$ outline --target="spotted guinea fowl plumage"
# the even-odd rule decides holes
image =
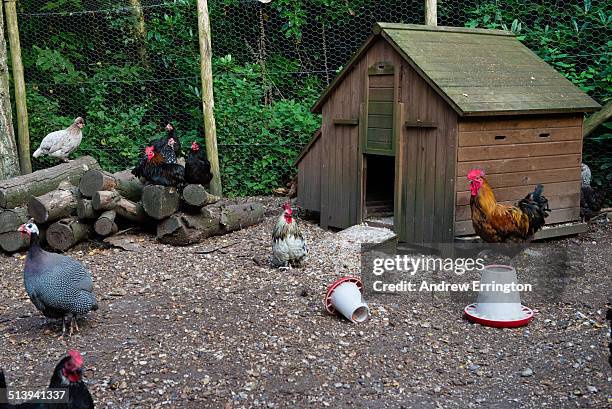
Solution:
[[[25,289],[35,307],[49,318],[74,318],[98,309],[96,298],[93,292],[93,282],[91,272],[80,262],[68,256],[47,252],[40,247],[38,237],[38,230],[35,224],[31,222],[22,226],[20,230],[30,235],[31,245],[25,261],[24,276]]]

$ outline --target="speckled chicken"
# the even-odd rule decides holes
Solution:
[[[306,242],[302,233],[293,216],[290,202],[285,202],[282,206],[284,210],[283,214],[279,218],[277,223],[274,228],[272,237],[273,241],[272,246],[272,264],[276,267],[288,268],[301,266],[305,260],[308,252]]]
[[[181,148],[181,144],[179,139],[175,133],[175,129],[172,124],[168,123],[166,126],[167,133],[166,137],[153,141],[152,144],[161,154],[164,158],[165,163],[172,164],[177,164],[177,157],[182,155]]]
[[[47,252],[40,247],[38,227],[31,221],[19,227],[19,231],[29,236],[31,245],[25,261],[24,276],[25,289],[35,307],[47,317],[52,318],[63,319],[63,336],[66,331],[66,320],[70,318],[70,336],[73,332],[73,328],[79,331],[76,318],[98,309],[98,305],[93,290],[93,282],[91,272],[80,262],[68,256]]]
[[[65,162],[68,162],[68,157],[73,151],[77,149],[81,142],[82,138],[82,129],[84,126],[84,119],[78,116],[74,121],[72,125],[65,129],[49,133],[42,141],[38,149],[33,153],[33,157],[37,158],[42,155],[46,155],[58,158]]]

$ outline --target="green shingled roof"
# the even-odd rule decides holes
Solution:
[[[374,27],[374,34],[332,83],[312,109],[318,112],[330,93],[352,66],[379,36],[384,37],[461,116],[470,116],[531,113],[589,112],[599,109],[600,105],[541,59],[516,39],[512,33],[508,31],[399,24],[379,23]]]

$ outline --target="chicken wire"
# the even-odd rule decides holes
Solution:
[[[105,169],[118,170],[133,166],[146,142],[163,134],[165,122],[172,121],[185,149],[193,139],[203,140],[196,0],[57,0],[53,1],[23,0],[18,5],[20,30],[27,89],[32,151],[47,132],[65,127],[78,115],[86,117],[84,140],[77,154],[88,154],[97,158]],[[321,118],[308,112],[309,107],[368,36],[374,22],[423,23],[423,1],[322,0],[301,1],[274,0],[266,5],[254,0],[209,0],[212,30],[213,64],[218,145],[224,193],[231,195],[269,194],[272,189],[284,185],[294,174],[293,161],[318,127]],[[439,0],[439,25],[505,28],[514,30],[528,46],[602,103],[610,98],[609,77],[609,23],[597,24],[598,19],[610,18],[603,2],[555,1],[557,16],[545,15],[547,2],[517,1],[512,2],[449,0]],[[584,156],[594,163],[602,157],[610,157],[609,150],[600,154],[599,150],[610,145],[586,143]],[[54,160],[46,159],[33,161],[34,169],[49,166]],[[590,166],[596,175],[603,163]]]

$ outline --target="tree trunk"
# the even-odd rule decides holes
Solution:
[[[148,57],[148,53],[146,47],[147,41],[147,35],[142,7],[140,0],[129,0],[130,4],[133,9],[133,14],[136,21],[134,27],[135,35],[138,39],[138,52],[141,62],[142,66],[147,69],[150,68],[150,65]]]
[[[77,202],[77,214],[79,219],[94,219],[98,217],[97,213],[94,209],[92,205],[92,201],[84,198],[80,198]]]
[[[110,210],[114,208],[118,202],[122,199],[118,192],[110,190],[112,191],[98,191],[93,194],[92,201],[92,207],[96,210]]]
[[[6,40],[4,34],[4,17],[3,8],[0,6],[0,181],[20,174],[19,160],[12,119],[12,110],[10,98],[11,92],[10,93],[9,72],[7,62],[7,53]]]
[[[188,184],[183,190],[183,199],[188,205],[196,207],[200,207],[211,204],[215,203],[220,200],[220,198],[207,192],[203,186],[198,184]]]
[[[76,209],[77,205],[77,189],[65,181],[60,184],[58,189],[50,192],[38,197],[32,197],[28,204],[28,213],[34,218],[35,222],[40,224],[54,221],[64,217],[70,216]]]
[[[149,219],[141,203],[136,203],[124,198],[122,198],[116,205],[114,209],[119,216],[132,222],[140,224],[146,223]]]
[[[26,90],[24,76],[24,69],[22,61],[19,35],[18,20],[16,9],[16,0],[4,0],[7,26],[7,33],[9,38],[12,68],[17,125],[18,130],[17,143],[21,173],[28,174],[32,172],[28,120],[28,116],[26,98]]]
[[[0,182],[0,207],[5,208],[12,208],[20,206],[28,202],[30,196],[40,196],[56,189],[62,181],[67,180],[74,185],[78,185],[83,173],[90,169],[99,169],[100,167],[94,158],[86,156],[75,159],[69,163],[65,163],[46,169],[37,171],[27,175],[20,176]]]
[[[16,232],[19,227],[23,224],[27,223],[28,219],[27,213],[27,209],[23,208],[14,208],[16,209],[4,210],[0,210],[0,233]]]
[[[76,244],[88,238],[91,229],[90,225],[78,221],[76,217],[64,219],[51,224],[47,230],[46,237],[47,243],[52,247],[61,251],[65,251]]]
[[[110,210],[104,212],[97,220],[94,225],[94,229],[96,233],[102,236],[106,236],[114,234],[118,231],[118,227],[116,223],[115,224],[116,213],[114,210]]]
[[[176,188],[157,185],[148,185],[143,189],[142,203],[145,211],[148,215],[157,220],[161,220],[175,213],[178,209],[180,201],[180,195]]]
[[[176,213],[159,223],[157,227],[157,237],[159,241],[168,244],[181,246],[199,242],[209,237],[228,233],[261,222],[263,218],[264,210],[262,205],[258,203],[226,204],[216,204],[204,207],[200,214],[194,215],[182,213]]]

